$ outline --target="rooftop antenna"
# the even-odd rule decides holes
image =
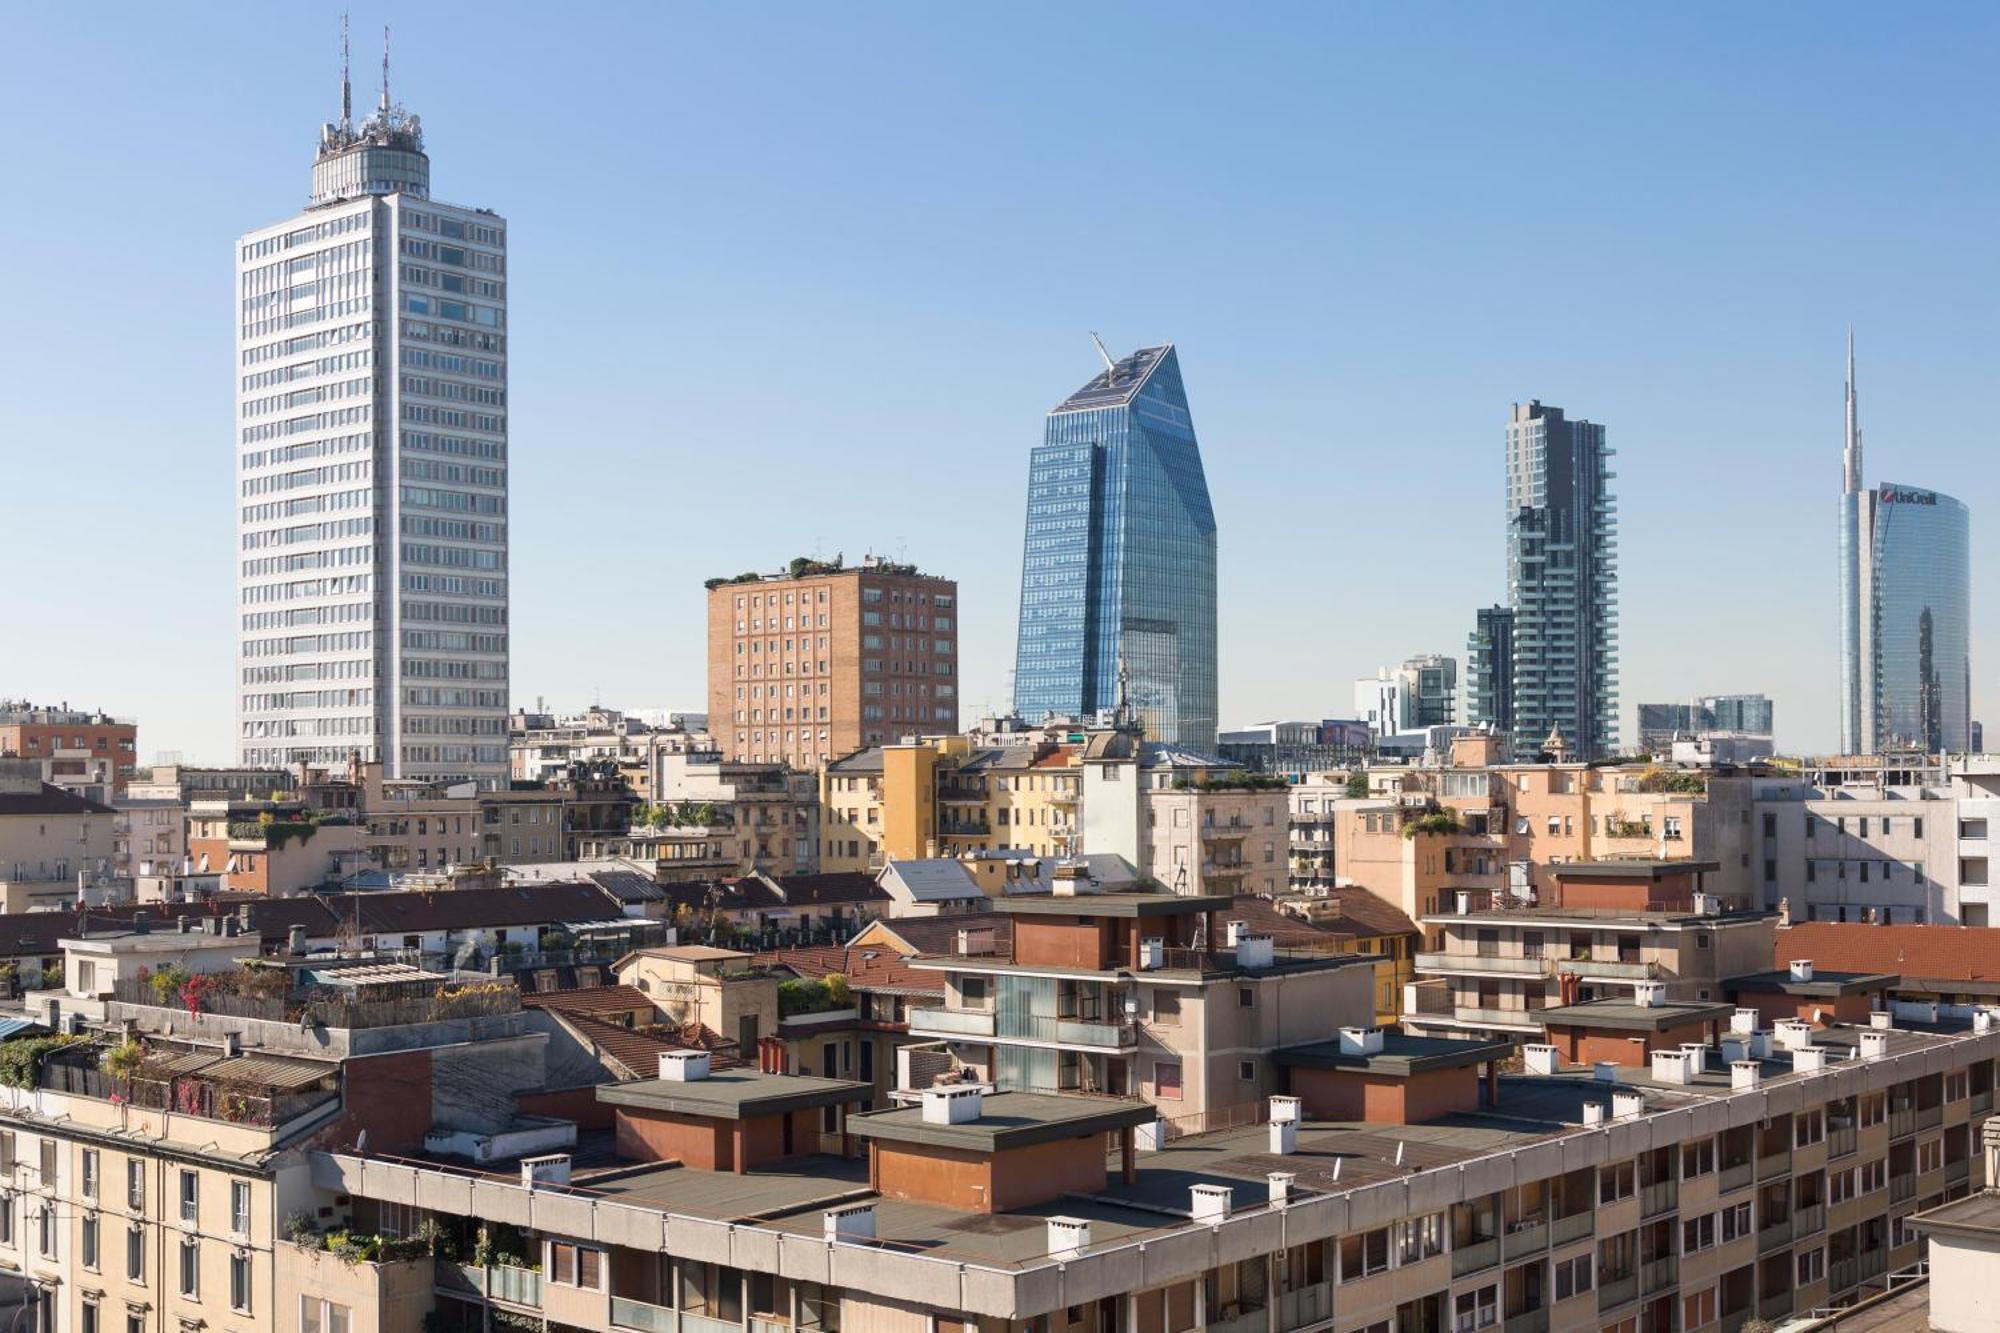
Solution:
[[[343,12],[342,25],[341,115],[340,126],[343,131],[351,130],[352,110],[351,76],[350,72],[351,56],[348,15]]]
[[[1115,382],[1117,375],[1117,368],[1116,363],[1096,331],[1090,331],[1090,336],[1107,368],[1107,384]]]
[[[390,49],[390,27],[384,24],[384,41],[382,67],[382,81],[380,110],[386,115],[391,108],[389,63]]]

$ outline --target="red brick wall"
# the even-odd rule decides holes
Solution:
[[[614,1128],[613,1108],[598,1099],[596,1085],[577,1088],[517,1094],[517,1105],[522,1114],[547,1116],[575,1121],[581,1129],[605,1130]]]
[[[1658,881],[1637,881],[1608,877],[1600,879],[1565,874],[1560,881],[1561,900],[1564,908],[1601,908],[1631,910],[1662,910],[1691,903],[1696,881],[1692,874],[1672,875]]]
[[[1812,1022],[1816,1010],[1822,1012],[1830,1022],[1864,1026],[1868,1023],[1872,997],[1865,993],[1828,997],[1794,996],[1782,993],[1753,993],[1739,995],[1736,1000],[1740,1007],[1756,1009],[1760,1013],[1759,1027],[1769,1028],[1782,1019]]]
[[[618,1106],[615,1110],[615,1149],[619,1157],[639,1161],[678,1160],[695,1169],[728,1171],[734,1169],[733,1122],[709,1120]]]
[[[428,1049],[348,1059],[343,1068],[345,1112],[321,1134],[321,1141],[332,1147],[351,1147],[364,1130],[368,1136],[368,1148],[372,1153],[414,1154],[422,1151],[424,1135],[431,1127],[433,1115],[433,1061]]]
[[[1601,1061],[1611,1061],[1624,1066],[1643,1067],[1648,1066],[1651,1050],[1676,1049],[1684,1042],[1706,1042],[1710,1035],[1705,1024],[1695,1023],[1671,1028],[1659,1033],[1632,1033],[1595,1031],[1573,1028],[1550,1027],[1550,1043],[1556,1045],[1565,1062],[1591,1064]]]
[[[1314,1118],[1364,1121],[1377,1124],[1408,1124],[1478,1107],[1479,1067],[1468,1067],[1428,1072],[1407,1079],[1347,1070],[1293,1068],[1291,1075],[1292,1093],[1302,1098],[1307,1114]]]

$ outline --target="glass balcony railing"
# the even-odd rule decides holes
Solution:
[[[1800,1205],[1794,1212],[1792,1234],[1795,1239],[1811,1235],[1823,1229],[1825,1221],[1825,1207],[1819,1204]]]
[[[908,1012],[910,1026],[913,1032],[931,1032],[955,1035],[980,1036],[993,1036],[995,1032],[995,1015],[989,1011],[944,1008],[940,1006],[912,1007]]]
[[[1722,1167],[1718,1177],[1718,1192],[1726,1194],[1747,1186],[1753,1182],[1755,1173],[1754,1163],[1747,1161]]]
[[[1762,1219],[1759,1231],[1758,1251],[1760,1255],[1769,1253],[1789,1246],[1792,1238],[1792,1223],[1790,1217],[1775,1219]]]
[[[1625,1304],[1635,1299],[1638,1293],[1638,1278],[1636,1274],[1601,1281],[1598,1288],[1598,1306],[1601,1313]]]
[[[1643,1264],[1640,1275],[1641,1291],[1650,1295],[1676,1285],[1678,1281],[1677,1257],[1668,1255]]]
[[[1469,953],[1420,953],[1415,956],[1415,967],[1418,972],[1470,972],[1492,974],[1542,976],[1550,967],[1543,959],[1481,955]]]
[[[610,1301],[610,1322],[614,1327],[639,1330],[643,1333],[673,1333],[675,1313],[672,1309],[614,1295]]]
[[[741,1333],[742,1324],[702,1315],[682,1313],[679,1324],[680,1333]]]
[[[1288,1333],[1332,1318],[1332,1284],[1317,1284],[1282,1293],[1277,1297],[1276,1316],[1278,1333]]]
[[[1457,1277],[1496,1265],[1500,1259],[1500,1242],[1498,1238],[1472,1242],[1453,1248],[1451,1265],[1453,1276]]]
[[[1504,1333],[1547,1333],[1549,1326],[1549,1311],[1545,1308],[1522,1312],[1508,1317],[1504,1325]]]
[[[487,1280],[486,1292],[488,1299],[534,1308],[540,1308],[542,1278],[541,1274],[528,1269],[504,1265],[493,1265],[486,1270]]]
[[[1641,1193],[1641,1218],[1651,1218],[1674,1209],[1677,1203],[1677,1182],[1671,1178],[1643,1186]]]

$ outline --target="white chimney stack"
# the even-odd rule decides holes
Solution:
[[[1461,890],[1456,892],[1456,904],[1457,914],[1462,916],[1471,914],[1471,906],[1472,896],[1469,891]]]
[[[1688,1053],[1681,1050],[1655,1050],[1650,1053],[1651,1075],[1658,1082],[1684,1085],[1694,1082]]]
[[[1894,1015],[1887,1011],[1877,1010],[1870,1013],[1870,1028],[1878,1030],[1887,1030],[1893,1028]]]
[[[1656,1007],[1664,1001],[1665,984],[1657,981],[1641,981],[1634,984],[1634,1003],[1640,1007]]]
[[[538,1185],[566,1185],[570,1183],[572,1159],[569,1154],[550,1154],[539,1156],[522,1158],[519,1163],[522,1187],[532,1190]]]
[[[1559,1062],[1558,1048],[1548,1044],[1528,1044],[1523,1047],[1526,1072],[1532,1075],[1552,1075],[1558,1072]]]
[[[1164,952],[1165,946],[1163,937],[1152,937],[1142,940],[1140,954],[1140,970],[1156,970],[1164,966]]]
[[[1859,1055],[1862,1060],[1877,1060],[1886,1056],[1888,1047],[1888,1032],[1872,1029],[1859,1033]]]
[[[1736,1089],[1749,1088],[1757,1085],[1760,1077],[1761,1065],[1757,1060],[1731,1060],[1731,1086]]]
[[[1269,1111],[1269,1118],[1273,1123],[1284,1122],[1299,1122],[1302,1118],[1302,1099],[1296,1096],[1274,1095],[1268,1099]]]
[[[1595,1061],[1593,1068],[1593,1076],[1596,1082],[1616,1083],[1618,1079],[1619,1064],[1614,1061]]]
[[[1993,1015],[1991,1010],[1983,1007],[1974,1010],[1972,1016],[1974,1033],[1983,1033],[1991,1031],[1993,1026]]]
[[[1814,972],[1814,967],[1812,959],[1795,959],[1789,961],[1789,977],[1794,982],[1809,982],[1813,980]]]
[[[823,1237],[827,1242],[873,1240],[876,1235],[876,1217],[873,1203],[858,1203],[825,1210],[823,1214]]]
[[[1246,934],[1235,944],[1235,960],[1238,967],[1247,969],[1268,968],[1275,964],[1275,944],[1272,936]]]
[[[1134,1127],[1134,1138],[1135,1152],[1158,1152],[1164,1147],[1166,1139],[1164,1121],[1156,1119],[1150,1122],[1142,1123]]]
[[[1344,1055],[1369,1055],[1380,1053],[1383,1048],[1383,1033],[1381,1027],[1341,1027],[1338,1035],[1340,1053]]]
[[[1066,1259],[1078,1257],[1091,1244],[1091,1225],[1088,1220],[1056,1215],[1047,1219],[1046,1230],[1049,1256],[1053,1258]]]
[[[1583,1122],[1586,1126],[1600,1125],[1604,1123],[1606,1118],[1606,1107],[1603,1102],[1595,1100],[1587,1100],[1582,1104]]]
[[[1755,1008],[1738,1008],[1731,1014],[1730,1029],[1733,1033],[1748,1034],[1756,1030],[1760,1014]]]
[[[1273,1155],[1289,1155],[1296,1151],[1297,1126],[1295,1122],[1274,1120],[1268,1124],[1268,1150]]]
[[[1196,1184],[1191,1186],[1191,1216],[1194,1220],[1218,1223],[1229,1216],[1233,1191],[1232,1187],[1207,1184]]]
[[[1235,919],[1226,922],[1226,942],[1231,948],[1239,945],[1250,933],[1248,921],[1240,919]]]
[[[1810,1044],[1812,1035],[1811,1025],[1799,1020],[1791,1019],[1778,1021],[1775,1028],[1777,1042],[1780,1049],[1795,1051]]]
[[[1295,1173],[1287,1172],[1270,1172],[1267,1177],[1269,1186],[1269,1200],[1273,1206],[1282,1208],[1288,1205],[1295,1180]]]
[[[685,1082],[700,1081],[709,1077],[711,1070],[711,1060],[708,1052],[694,1050],[673,1050],[659,1053],[658,1070],[660,1079],[664,1081]]]
[[[1644,1099],[1642,1094],[1636,1091],[1621,1090],[1613,1092],[1612,1111],[1614,1118],[1622,1119],[1639,1115],[1644,1112]]]
[[[1814,1072],[1826,1068],[1828,1051],[1822,1047],[1808,1045],[1792,1049],[1794,1069],[1798,1072]]]
[[[921,1093],[921,1118],[925,1123],[946,1125],[970,1123],[978,1120],[982,1114],[983,1087],[976,1084],[949,1084],[923,1089]]]

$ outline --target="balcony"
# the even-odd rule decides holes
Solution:
[[[1952,1185],[1964,1182],[1969,1179],[1970,1169],[1970,1158],[1962,1158],[1955,1161],[1947,1162],[1944,1167],[1944,1178],[1947,1185]]]
[[[1595,1212],[1587,1211],[1557,1218],[1553,1224],[1551,1238],[1552,1244],[1559,1247],[1594,1234]]]
[[[993,1032],[994,1036],[1065,1045],[1080,1045],[1111,1049],[1133,1045],[1136,1040],[1135,1028],[1128,1023],[1113,1023],[1073,1018],[1018,1015],[1004,1017]]]
[[[1508,1317],[1505,1322],[1503,1333],[1546,1333],[1549,1327],[1549,1311],[1544,1308],[1524,1312]]]
[[[1750,1160],[1732,1165],[1727,1165],[1721,1168],[1718,1178],[1718,1192],[1724,1194],[1746,1187],[1754,1181],[1755,1165]]]
[[[1915,1133],[1917,1126],[1917,1113],[1914,1107],[1892,1107],[1888,1113],[1889,1135],[1892,1140],[1906,1137]]]
[[[1829,1127],[1826,1138],[1828,1159],[1837,1158],[1853,1154],[1857,1149],[1858,1130],[1853,1124],[1840,1127]]]
[[[1828,1266],[1829,1295],[1843,1291],[1858,1284],[1859,1280],[1859,1257],[1850,1257],[1833,1261]]]
[[[1640,1273],[1640,1287],[1643,1294],[1652,1295],[1678,1284],[1678,1265],[1676,1256],[1666,1255],[1644,1264]]]
[[[1638,1278],[1635,1274],[1601,1281],[1598,1288],[1598,1306],[1600,1314],[1633,1301],[1638,1293]]]
[[[1790,1246],[1792,1237],[1792,1224],[1790,1218],[1762,1219],[1758,1236],[1758,1253],[1762,1256]]]
[[[1976,1091],[1971,1094],[1970,1101],[1972,1114],[1982,1114],[1992,1111],[1994,1102],[1994,1093],[1990,1090],[1985,1091]]]
[[[1418,953],[1415,957],[1415,970],[1420,973],[1459,973],[1477,975],[1542,976],[1547,974],[1549,964],[1544,959],[1494,956],[1464,953]]]
[[[1548,1246],[1549,1227],[1537,1219],[1516,1223],[1502,1238],[1503,1255],[1506,1260],[1511,1262],[1518,1257],[1543,1250]]]
[[[1943,1117],[1943,1105],[1938,1105],[1917,1108],[1916,1116],[1916,1124],[1919,1129],[1939,1127],[1942,1123]]]
[[[1217,1319],[1210,1319],[1206,1326],[1210,1333],[1267,1333],[1268,1324],[1267,1313],[1264,1308],[1259,1307]],[[1237,1307],[1225,1306],[1225,1311]]]
[[[539,1309],[541,1305],[541,1274],[532,1270],[506,1265],[478,1266],[440,1260],[436,1263],[433,1282],[438,1291],[455,1296],[470,1296],[531,1309]]]
[[[1804,1238],[1825,1229],[1825,1207],[1821,1204],[1812,1204],[1799,1206],[1794,1213],[1792,1221],[1792,1235],[1794,1239]]]
[[[907,1013],[912,1034],[934,1034],[950,1036],[976,1036],[991,1037],[995,1035],[996,1017],[992,1011],[953,1009],[937,1006],[912,1007]]]
[[[683,1312],[680,1317],[679,1326],[680,1333],[741,1333],[741,1324],[702,1315]]]
[[[1781,1321],[1792,1312],[1793,1295],[1789,1290],[1764,1297],[1759,1303],[1758,1310],[1760,1317],[1768,1321]]]
[[[1671,1178],[1643,1186],[1641,1193],[1641,1219],[1656,1217],[1674,1209],[1677,1204],[1677,1182]]]
[[[1890,1193],[1892,1202],[1900,1202],[1914,1197],[1917,1191],[1917,1182],[1914,1174],[1897,1174],[1890,1177]]]
[[[1318,1284],[1279,1294],[1276,1305],[1276,1333],[1288,1333],[1331,1318],[1333,1297],[1331,1284]]]
[[[1500,1242],[1498,1238],[1471,1242],[1452,1251],[1452,1276],[1456,1278],[1493,1266],[1500,1261]]]
[[[1556,971],[1562,975],[1597,977],[1614,980],[1647,980],[1656,978],[1661,972],[1656,963],[1625,960],[1563,959],[1556,962]]]
[[[610,1323],[613,1327],[638,1330],[642,1333],[673,1333],[675,1313],[672,1309],[613,1295],[610,1300]]]
[[[1791,1165],[1789,1149],[1775,1154],[1760,1156],[1757,1163],[1757,1179],[1761,1181],[1773,1180],[1789,1174]]]

